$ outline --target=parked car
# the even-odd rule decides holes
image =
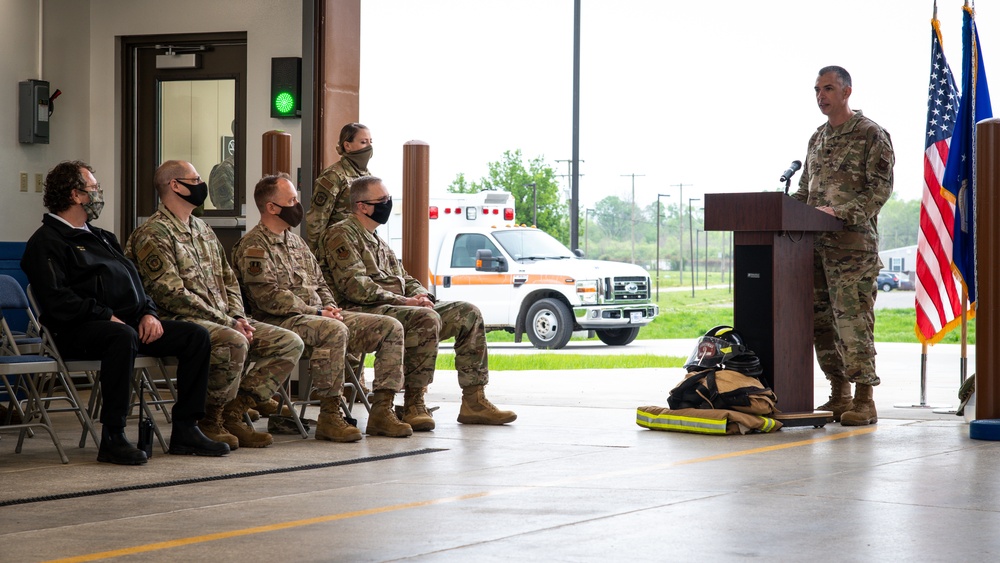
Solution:
[[[900,287],[900,278],[897,273],[888,271],[882,271],[878,274],[877,281],[877,286],[882,290],[887,292]]]

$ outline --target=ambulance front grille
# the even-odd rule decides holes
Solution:
[[[629,302],[644,301],[649,299],[649,289],[650,283],[648,277],[638,276],[620,276],[605,279],[606,294],[605,296],[606,302]]]

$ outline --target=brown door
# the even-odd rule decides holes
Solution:
[[[246,33],[222,33],[129,37],[123,40],[124,109],[123,114],[123,162],[121,200],[122,242],[157,209],[158,202],[152,180],[154,171],[164,161],[174,159],[191,161],[204,181],[209,183],[210,199],[205,202],[202,216],[214,229],[228,251],[245,231],[245,165],[246,143],[244,129],[246,110]]]

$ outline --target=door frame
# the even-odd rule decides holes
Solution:
[[[128,36],[121,38],[122,116],[120,133],[122,138],[119,200],[120,206],[119,218],[122,241],[126,240],[137,225],[138,191],[144,189],[153,190],[150,178],[138,178],[138,154],[139,92],[141,88],[137,83],[138,69],[138,49],[154,48],[158,45],[187,46],[204,45],[247,45],[247,32],[220,32],[216,33],[200,33]],[[236,186],[235,217],[242,217],[241,210],[246,201],[246,148],[247,69],[246,64],[236,78],[236,97],[235,108],[237,127],[234,133],[236,142]],[[179,79],[199,79],[212,78],[203,73],[186,73],[182,71],[170,71]],[[199,171],[207,181],[208,171]],[[216,78],[233,78],[230,74]],[[210,55],[209,51],[200,56]]]

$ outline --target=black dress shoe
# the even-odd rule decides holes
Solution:
[[[215,456],[224,456],[230,453],[229,445],[224,442],[214,441],[205,436],[195,421],[179,421],[175,419],[172,428],[169,450],[169,454],[182,455]]]
[[[122,465],[139,465],[147,463],[147,455],[129,442],[124,432],[124,428],[110,428],[105,425],[102,429],[102,436],[97,461]]]

